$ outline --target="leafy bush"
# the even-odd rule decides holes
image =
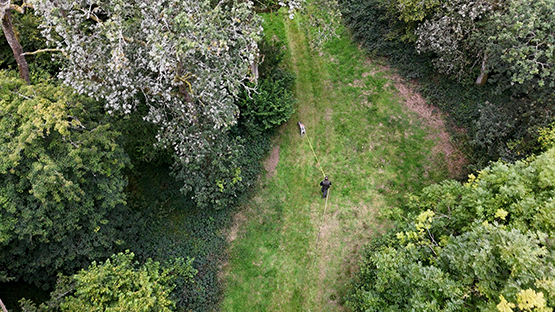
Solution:
[[[398,218],[399,227],[367,247],[348,304],[355,311],[406,311],[410,310],[427,311],[504,311],[506,306],[515,306],[527,296],[541,311],[550,311],[555,305],[555,249],[553,245],[555,234],[555,206],[552,199],[555,192],[555,148],[550,150],[531,161],[519,161],[510,165],[498,162],[480,172],[477,177],[471,175],[467,183],[463,185],[455,181],[448,181],[425,188],[420,195],[411,197],[407,209],[412,212],[408,218]],[[522,304],[519,310],[526,310]]]
[[[175,302],[171,300],[170,293],[174,287],[173,282],[176,278],[181,277],[189,281],[196,272],[191,267],[191,260],[176,259],[166,267],[149,259],[141,265],[134,260],[134,253],[126,252],[113,255],[103,263],[98,264],[94,261],[89,267],[70,277],[60,276],[56,288],[52,294],[52,298],[47,304],[43,304],[37,309],[33,303],[24,299],[22,303],[25,311],[77,311],[163,311],[170,312],[175,306]]]
[[[271,76],[264,78],[259,82],[257,90],[249,93],[244,92],[241,97],[238,104],[240,109],[242,125],[254,136],[274,128],[287,121],[294,112],[294,106],[295,102],[291,90],[294,80],[292,75],[278,68],[274,72]]]
[[[279,67],[285,55],[285,51],[279,46],[279,42],[271,41],[264,39],[259,43],[260,51],[263,61],[259,66],[259,80],[255,91],[249,91],[244,88],[239,97],[238,104],[240,111],[240,116],[239,121],[240,127],[246,129],[249,135],[255,136],[268,131],[288,120],[294,111],[295,100],[293,96],[292,89],[295,79],[293,75]]]
[[[483,104],[478,106],[478,110],[479,116],[472,122],[471,127],[473,135],[471,143],[478,149],[488,154],[486,159],[502,159],[506,161],[514,161],[528,155],[538,152],[541,148],[538,143],[539,129],[549,124],[553,119],[553,113],[549,106],[543,105],[537,102],[532,102],[523,100],[517,101],[508,99],[507,102],[494,104],[487,101]]]
[[[134,168],[133,172],[129,177],[130,181],[127,191],[127,200],[129,211],[126,215],[125,226],[121,228],[124,243],[121,247],[133,251],[138,261],[143,262],[150,258],[163,264],[172,258],[193,258],[191,265],[198,272],[193,278],[193,284],[183,279],[177,279],[173,282],[175,286],[172,296],[178,311],[215,311],[223,291],[218,274],[226,255],[226,245],[225,228],[230,226],[231,216],[235,210],[231,207],[224,209],[211,209],[199,208],[193,200],[180,192],[180,185],[171,174],[171,167],[167,164],[143,164],[143,166]],[[249,176],[249,172],[244,171],[245,176]],[[256,170],[255,179],[258,173]]]

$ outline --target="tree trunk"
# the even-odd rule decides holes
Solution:
[[[9,8],[4,12],[2,20],[2,26],[3,32],[12,50],[18,66],[21,78],[30,84],[29,72],[29,68],[24,55],[23,49],[18,39],[15,34],[13,26],[11,20],[11,12]]]
[[[481,68],[481,72],[479,76],[476,81],[476,84],[479,85],[484,85],[487,81],[488,77],[488,73],[486,71],[486,63],[488,58],[486,53],[484,53],[483,61],[482,64]]]
[[[1,299],[0,300],[0,308],[1,308],[3,312],[8,312],[8,311],[4,305]]]

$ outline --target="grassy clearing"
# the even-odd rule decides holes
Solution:
[[[378,218],[379,211],[399,204],[407,192],[418,190],[423,186],[443,179],[448,175],[443,159],[432,157],[430,151],[434,143],[430,138],[435,129],[428,127],[406,109],[386,73],[379,71],[377,66],[370,63],[347,36],[337,39],[320,51],[310,50],[306,36],[298,19],[292,21],[281,15],[265,15],[265,29],[273,32],[289,49],[288,65],[297,75],[295,94],[299,102],[295,113],[291,119],[279,132],[277,140],[280,150],[275,174],[270,178],[262,178],[257,193],[237,216],[237,223],[229,249],[230,259],[223,273],[227,288],[222,306],[223,311],[342,311],[341,299],[348,281],[356,269],[359,248],[388,226]],[[303,121],[321,166],[333,183],[327,203],[322,197],[318,185],[323,176],[307,139],[300,139],[296,121]]]

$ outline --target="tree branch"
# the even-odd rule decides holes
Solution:
[[[487,67],[486,66],[488,58],[488,56],[486,52],[484,52],[484,56],[482,60],[481,71],[479,76],[476,80],[475,84],[480,85],[484,85],[487,81],[488,77],[488,73],[486,71]]]
[[[18,95],[26,99],[30,100],[32,99],[24,95],[17,92],[16,92],[9,90],[11,93]]]
[[[430,229],[426,229],[427,232],[429,237],[430,237],[432,242],[433,242],[435,246],[439,247],[439,245],[435,240],[433,236],[429,230]]]
[[[6,308],[1,299],[0,300],[0,309],[1,307],[3,312],[8,312],[7,308]]]
[[[32,4],[24,2],[21,6],[20,6],[14,4],[10,4],[10,9],[11,9],[18,12],[18,13],[25,14],[25,9],[28,8],[34,8],[32,5]]]
[[[435,256],[437,256],[437,254],[433,248],[433,247],[427,244],[425,245],[432,251]]]
[[[27,52],[20,54],[23,56],[28,55],[32,55],[45,52],[63,52],[61,53],[65,55],[64,56],[68,57],[68,55],[61,49],[48,48],[46,49],[40,49],[33,52]]]

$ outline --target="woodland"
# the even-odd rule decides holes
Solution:
[[[420,182],[417,176],[409,188],[398,182],[407,194],[394,193],[379,214],[390,226],[371,237],[356,253],[357,267],[334,300],[342,311],[552,311],[555,306],[555,133],[553,112],[555,101],[555,0],[423,0],[256,0],[204,0],[103,1],[0,0],[3,35],[0,39],[0,301],[12,311],[205,311],[236,310],[224,303],[233,282],[225,282],[223,263],[242,260],[229,247],[228,233],[235,216],[265,186],[263,161],[282,136],[292,130],[305,105],[302,95],[303,78],[286,41],[268,22],[279,15],[285,21],[301,20],[308,39],[307,52],[322,56],[345,37],[367,58],[386,63],[444,115],[452,141],[463,150],[466,161],[458,176],[431,183]],[[369,107],[369,115],[380,109]]]

